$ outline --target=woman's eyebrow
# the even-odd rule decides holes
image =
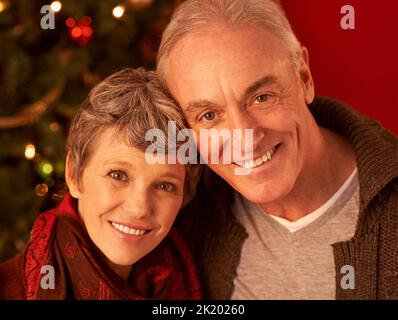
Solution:
[[[135,167],[132,163],[131,163],[127,161],[113,159],[111,160],[107,160],[103,162],[103,165],[114,165],[123,167],[127,167],[133,169],[134,171]]]

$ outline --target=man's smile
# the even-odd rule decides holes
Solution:
[[[252,160],[233,162],[237,165],[241,167],[246,169],[250,169],[258,167],[271,160],[273,156],[276,152],[281,144],[279,144],[266,151],[260,156]]]

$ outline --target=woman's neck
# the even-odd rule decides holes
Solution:
[[[124,281],[127,281],[130,275],[131,269],[132,269],[132,265],[125,266],[121,265],[114,264],[114,263],[108,260],[108,264],[114,272],[120,276]]]

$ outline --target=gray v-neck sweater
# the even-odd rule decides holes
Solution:
[[[290,231],[262,210],[261,207],[249,201],[236,192],[233,207],[236,217],[248,233],[248,237],[243,244],[240,261],[237,270],[237,275],[234,280],[234,290],[231,299],[335,299],[335,280],[334,261],[332,244],[341,241],[346,241],[352,238],[354,234],[359,211],[359,187],[357,174],[344,191],[322,215],[308,225],[294,232]],[[352,281],[355,286],[355,271]],[[345,272],[340,276],[345,278]]]

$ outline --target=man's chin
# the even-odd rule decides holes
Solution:
[[[274,202],[272,198],[271,200],[270,197],[264,196],[259,194],[241,193],[246,199],[253,203],[258,204],[258,205],[267,203]]]
[[[266,179],[262,177],[259,177],[248,174],[239,176],[235,174],[233,170],[236,166],[228,167],[228,170],[218,170],[221,168],[209,166],[212,170],[223,179],[234,189],[250,201],[257,204],[263,204],[277,202],[285,197],[290,192],[294,185],[294,181],[280,178],[275,175],[271,175]]]
[[[288,191],[284,192],[283,188],[278,188],[272,187],[268,185],[260,185],[254,184],[250,186],[246,186],[242,188],[234,188],[248,200],[256,204],[261,204],[274,203],[279,201],[285,197]]]

